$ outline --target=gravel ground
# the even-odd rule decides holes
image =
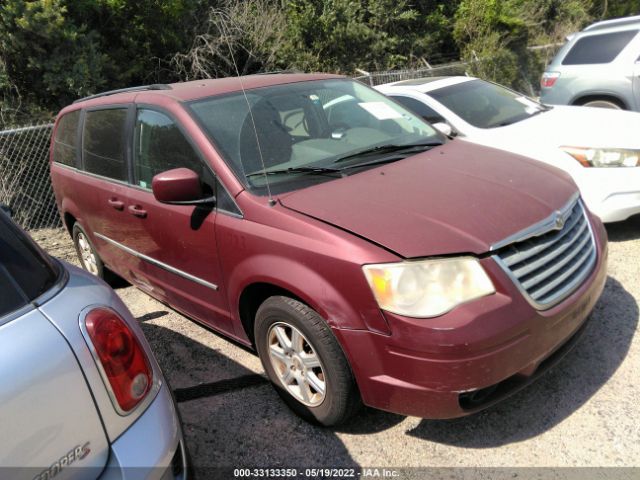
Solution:
[[[255,467],[559,467],[640,467],[640,421],[638,371],[640,367],[640,342],[637,336],[640,298],[640,218],[609,226],[610,252],[607,285],[581,342],[558,366],[529,387],[493,408],[467,418],[447,421],[432,421],[367,410],[349,424],[336,430],[314,427],[300,420],[287,409],[269,385],[251,375],[263,373],[260,362],[252,353],[197,325],[134,288],[123,283],[116,290],[140,322],[172,387],[181,389],[213,383],[207,397],[179,402],[187,441],[195,466]],[[31,235],[53,255],[77,264],[70,240],[64,230],[39,230]],[[640,470],[608,469],[600,477],[640,478]],[[575,478],[594,478],[580,474]]]

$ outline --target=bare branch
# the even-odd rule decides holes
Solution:
[[[269,0],[249,0],[241,2],[227,0],[221,8],[212,8],[203,26],[204,32],[196,36],[189,51],[185,53],[177,53],[171,61],[181,76],[186,80],[202,78],[212,78],[236,75],[236,68],[233,59],[238,63],[237,68],[243,75],[261,69],[273,69],[276,64],[277,53],[284,43],[284,36],[286,28],[282,7]]]

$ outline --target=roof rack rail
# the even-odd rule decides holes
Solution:
[[[139,91],[152,90],[170,90],[173,88],[169,85],[165,84],[152,84],[148,85],[118,89],[104,92],[92,95],[78,99],[73,102],[74,104],[79,102],[111,95],[122,93]]]
[[[597,22],[589,26],[581,31],[590,31],[599,30],[607,28],[623,27],[623,26],[635,24],[640,23],[640,16],[633,16],[629,17],[626,17],[608,20]]]

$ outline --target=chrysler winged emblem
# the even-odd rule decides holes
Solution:
[[[565,223],[565,219],[560,211],[556,211],[555,216],[555,229],[560,230],[564,227]]]

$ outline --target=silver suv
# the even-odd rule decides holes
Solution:
[[[541,85],[541,101],[546,104],[579,105],[640,111],[640,34],[640,15],[595,23],[578,33],[569,36],[566,43],[551,62],[542,76]]]

